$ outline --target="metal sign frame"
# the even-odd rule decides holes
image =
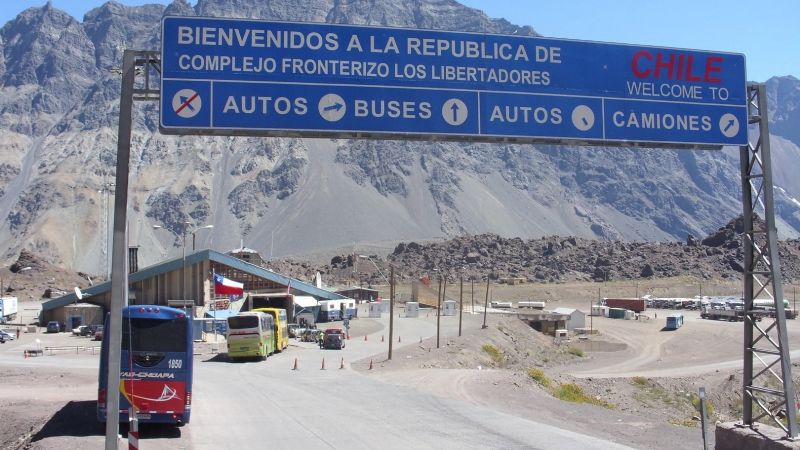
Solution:
[[[743,425],[756,429],[758,420],[767,419],[785,431],[787,439],[795,439],[798,435],[796,396],[792,379],[780,270],[775,221],[767,110],[767,100],[765,84],[747,86],[749,122],[758,125],[759,132],[756,143],[740,147],[741,177],[743,191],[744,233],[744,278],[745,322],[743,400]],[[127,228],[128,184],[133,102],[159,100],[162,92],[152,86],[151,70],[160,73],[161,57],[160,52],[125,50],[123,60],[116,179],[112,265],[112,299],[110,309],[110,344],[108,386],[118,386],[119,379],[122,307],[127,303]],[[109,450],[117,449],[119,397],[109,393],[105,448]],[[763,294],[775,300],[775,321],[765,327],[757,324],[758,311],[753,311],[753,300]],[[764,204],[766,228],[756,228],[752,217],[759,203]],[[781,384],[781,389],[770,388],[767,383],[771,377]],[[764,366],[754,373],[754,358]],[[784,425],[781,419],[782,414],[788,419],[788,425]],[[635,146],[628,143],[618,142],[613,145]],[[137,89],[137,76],[144,87]],[[512,138],[500,142],[515,142]],[[452,140],[469,141],[474,139],[456,139]],[[759,413],[754,415],[754,406]],[[350,137],[364,137],[357,134]]]
[[[744,288],[743,293],[745,305],[743,387],[743,425],[753,427],[762,419],[782,429],[789,439],[796,439],[798,435],[797,412],[797,397],[792,376],[781,275],[775,214],[769,135],[766,86],[762,84],[748,86],[748,101],[749,123],[758,125],[758,133],[754,142],[740,148],[743,212]],[[774,300],[774,319],[764,324],[764,311],[754,310],[753,301],[761,296]],[[764,206],[764,226],[753,221],[759,204]],[[782,416],[787,419],[787,425],[780,420]],[[776,383],[781,385],[780,389],[773,387]]]

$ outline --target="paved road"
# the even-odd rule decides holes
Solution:
[[[406,387],[386,383],[353,370],[353,364],[360,364],[364,370],[372,357],[376,364],[385,358],[388,342],[381,342],[381,336],[388,338],[388,317],[380,319],[358,319],[353,321],[353,336],[343,351],[321,350],[311,343],[293,342],[289,349],[262,362],[232,363],[222,354],[205,353],[196,359],[193,393],[194,400],[191,423],[181,428],[142,427],[142,448],[161,449],[187,448],[198,449],[291,448],[431,448],[622,449],[621,445],[514,416],[472,403],[434,396]],[[86,353],[24,359],[18,354],[22,344],[0,351],[0,363],[38,367],[57,367],[64,370],[83,370],[97,366],[97,357]],[[417,345],[420,339],[436,335],[435,318],[424,313],[419,319],[395,318],[395,345]],[[79,438],[81,447],[101,448],[104,436],[90,433]],[[456,334],[458,317],[442,318],[443,336]],[[57,338],[71,344],[88,342],[61,336]],[[367,341],[359,330],[372,330]],[[299,370],[291,370],[296,357],[299,362]],[[323,356],[326,362],[326,370],[320,370]],[[76,441],[56,441],[52,443],[71,444]],[[346,368],[339,369],[343,357]],[[40,443],[48,447],[50,439]]]
[[[407,388],[391,385],[360,374],[349,367],[348,361],[356,361],[379,353],[382,359],[387,343],[381,343],[381,335],[389,336],[383,330],[369,335],[366,342],[357,333],[343,351],[321,350],[309,344],[296,344],[283,354],[270,357],[267,362],[233,363],[217,358],[197,363],[194,392],[196,397],[191,424],[183,429],[186,433],[178,443],[193,448],[248,448],[256,444],[278,448],[381,448],[556,448],[564,449],[607,448],[627,448],[609,442],[501,413],[481,406],[435,397]],[[407,336],[401,345],[416,345],[420,337],[435,335],[435,321],[423,319],[396,319],[396,336]],[[450,331],[457,326],[457,318],[444,318]],[[157,439],[164,447],[176,446],[173,439]],[[291,370],[295,357],[300,361],[300,370]],[[322,356],[326,359],[326,370],[321,370]],[[339,370],[342,357],[348,367]],[[379,320],[386,326],[388,318]]]

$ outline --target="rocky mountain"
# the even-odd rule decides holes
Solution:
[[[702,151],[547,146],[537,145],[274,138],[169,137],[158,133],[158,106],[151,102],[136,103],[131,161],[129,243],[139,247],[142,266],[181,252],[184,241],[224,251],[244,244],[266,255],[335,254],[342,248],[393,248],[399,242],[488,233],[526,239],[558,234],[601,240],[660,241],[705,235],[741,212],[738,149]],[[171,4],[128,7],[112,2],[97,7],[79,21],[50,5],[25,10],[0,30],[0,217],[0,254],[10,262],[25,248],[73,270],[102,274],[108,267],[120,80],[117,69],[124,49],[159,49],[160,17],[171,14],[364,24],[527,35],[536,35],[533,28],[490,17],[451,0],[418,0],[413,2],[308,0],[199,0],[194,8],[183,0]],[[800,182],[794,178],[800,149],[799,80],[788,76],[768,81],[773,128],[778,208],[782,237],[800,235],[800,219],[795,198],[800,198]]]

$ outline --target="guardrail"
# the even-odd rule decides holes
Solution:
[[[74,351],[77,355],[82,351],[91,352],[92,355],[99,353],[100,347],[98,346],[61,346],[57,347],[45,347],[44,350],[46,352],[52,357],[56,352],[67,351],[71,352]]]

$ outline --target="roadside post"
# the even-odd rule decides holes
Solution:
[[[707,450],[708,448],[707,444],[706,429],[706,396],[704,387],[700,387],[699,392],[701,420],[701,425],[703,444],[703,450]]]

